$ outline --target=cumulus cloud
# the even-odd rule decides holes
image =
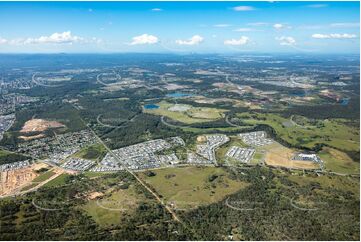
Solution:
[[[84,41],[84,38],[77,36],[72,35],[70,30],[65,32],[61,33],[54,33],[49,36],[42,36],[38,38],[28,38],[24,40],[24,44],[72,44],[72,43]]]
[[[0,44],[6,44],[8,42],[7,39],[5,39],[1,37],[0,38]]]
[[[249,41],[249,37],[245,36],[241,36],[240,39],[234,39],[226,40],[224,41],[224,45],[230,45],[235,46],[244,45],[248,43]]]
[[[332,34],[314,34],[313,33],[312,38],[319,39],[353,39],[358,37],[354,34],[345,34],[347,33],[343,34],[334,33]]]
[[[273,28],[277,30],[279,30],[289,28],[291,27],[285,24],[277,23],[273,25]]]
[[[255,8],[251,6],[237,6],[232,9],[235,11],[251,11],[255,10]]]
[[[276,40],[280,41],[280,45],[287,46],[292,46],[296,44],[296,40],[292,37],[288,36],[282,36],[280,37],[276,37]]]
[[[198,35],[195,35],[190,38],[191,39],[185,40],[176,40],[176,43],[180,45],[197,45],[201,43],[202,41],[203,43],[204,38],[202,36]]]
[[[158,11],[163,11],[163,9],[159,8],[155,8],[151,9],[151,11],[160,12]]]
[[[144,34],[142,35],[133,37],[131,42],[130,45],[134,45],[151,44],[155,44],[159,41],[157,37],[153,35]]]
[[[226,27],[230,27],[232,25],[228,24],[217,24],[212,26],[222,28]]]

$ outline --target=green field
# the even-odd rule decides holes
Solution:
[[[175,104],[166,102],[167,101],[162,101],[155,104],[160,107],[157,109],[143,109],[144,112],[147,113],[159,115],[164,116],[177,121],[188,124],[197,123],[208,122],[223,118],[224,118],[224,114],[227,110],[223,109],[203,107],[194,107],[190,105],[177,104],[188,109],[184,111],[172,111],[168,108],[174,108]]]
[[[155,189],[163,198],[167,203],[172,204],[177,208],[182,209],[196,208],[201,205],[210,204],[222,200],[228,195],[232,194],[246,187],[247,183],[231,179],[226,171],[222,168],[208,167],[196,167],[193,166],[189,167],[167,168],[154,171],[157,175],[149,177],[144,174],[145,173],[140,174],[143,179]]]
[[[21,189],[21,191],[26,191],[30,189],[36,187],[34,186],[38,185],[38,183],[31,183],[31,184],[26,186]]]
[[[145,198],[141,195],[136,193],[134,186],[130,185],[127,189],[122,189],[115,191],[107,191],[102,198],[90,200],[82,207],[99,225],[104,226],[109,226],[121,223],[122,217],[125,213],[128,213],[136,209],[138,205]]]
[[[320,157],[324,162],[326,170],[330,170],[331,171],[345,174],[349,174],[360,173],[360,164],[356,162],[353,161],[348,155],[343,152],[330,148],[324,148],[319,154]]]
[[[99,161],[105,156],[107,152],[103,145],[101,144],[96,144],[89,146],[82,149],[73,155],[74,157],[91,160],[95,161]]]
[[[55,187],[60,186],[65,184],[66,180],[70,175],[66,174],[62,174],[60,175],[54,179],[53,179],[45,184],[44,187]]]
[[[54,175],[55,175],[55,172],[54,172],[50,170],[51,171],[48,171],[40,175],[33,180],[33,182],[42,182],[48,179]]]
[[[284,125],[285,123],[289,123],[290,119],[284,118],[277,114],[263,113],[241,113],[236,116],[241,119],[241,121],[247,124],[265,124],[271,126],[276,132],[279,137],[291,144],[297,146],[301,146],[310,148],[314,147],[318,143],[323,143],[341,150],[354,151],[359,151],[359,130],[349,126],[346,124],[347,120],[341,119],[335,119],[319,121],[317,122],[318,126],[305,126],[307,127],[296,125]]]

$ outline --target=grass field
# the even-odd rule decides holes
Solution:
[[[59,176],[52,180],[48,182],[43,186],[46,187],[55,187],[59,186],[64,185],[67,178],[67,177],[71,176],[69,174],[65,174],[66,173],[59,175]]]
[[[339,151],[335,149],[325,147],[319,154],[320,158],[324,161],[325,167],[328,171],[329,170],[340,173],[349,174],[360,173],[360,164],[356,162],[353,161],[348,155],[343,152]]]
[[[74,157],[91,160],[95,161],[99,161],[104,157],[107,152],[103,145],[99,144],[93,144],[95,145],[88,146],[82,149],[78,152],[73,155]]]
[[[175,208],[182,209],[186,209],[198,207],[200,205],[210,204],[221,200],[227,196],[247,186],[247,183],[230,179],[226,171],[222,168],[208,167],[193,167],[172,168],[168,168],[154,171],[156,176],[149,177],[144,174],[140,174],[142,178],[153,187],[163,198],[168,204],[173,204]]]
[[[54,175],[56,174],[56,173],[50,170],[51,171],[48,171],[42,174],[35,178],[32,182],[42,182],[48,179]]]
[[[323,143],[341,150],[358,151],[360,146],[359,141],[359,130],[356,129],[347,125],[345,120],[341,119],[337,119],[318,121],[320,125],[316,126],[309,126],[305,127],[296,125],[284,125],[285,123],[289,123],[291,119],[284,118],[276,114],[256,113],[242,113],[237,115],[241,120],[247,124],[266,124],[274,128],[278,136],[292,145],[301,145],[305,147],[312,148],[318,143]]]
[[[223,118],[224,118],[224,113],[228,110],[215,108],[199,107],[194,107],[190,105],[180,105],[188,110],[180,111],[175,111],[171,109],[175,107],[175,104],[166,102],[167,101],[162,101],[155,104],[160,107],[157,109],[143,109],[144,112],[159,115],[164,116],[177,121],[188,124],[206,122],[208,122]]]
[[[39,184],[37,183],[32,183],[22,188],[21,191],[26,191],[32,188],[33,188]]]
[[[135,209],[138,205],[140,201],[144,200],[143,196],[136,193],[133,185],[130,185],[128,189],[109,192],[111,191],[107,192],[103,198],[90,200],[82,207],[99,225],[104,226],[109,226],[113,224],[121,224],[122,214],[129,212]]]

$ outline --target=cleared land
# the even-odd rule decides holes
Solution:
[[[313,162],[308,161],[304,161],[292,160],[292,156],[293,157],[295,153],[294,151],[275,142],[274,143],[269,145],[265,146],[266,154],[265,159],[265,163],[268,165],[278,167],[282,167],[300,169],[315,169],[319,168],[319,165]]]
[[[199,206],[213,203],[221,200],[227,196],[238,191],[246,187],[248,183],[230,179],[227,172],[223,168],[207,167],[191,167],[168,168],[154,171],[157,175],[149,177],[144,174],[140,174],[142,178],[156,190],[163,198],[165,202],[177,209],[188,209],[195,208]]]
[[[56,121],[50,121],[42,119],[32,119],[27,121],[26,121],[24,125],[20,131],[20,133],[38,132],[42,132],[49,129],[54,128],[66,127],[65,126],[65,125]]]
[[[190,105],[184,105],[169,103],[165,101],[160,102],[155,104],[160,107],[156,109],[143,109],[144,112],[147,113],[164,116],[177,121],[188,124],[195,123],[208,122],[223,118],[224,118],[224,113],[228,110],[215,108],[198,107],[194,107]]]
[[[29,185],[33,179],[37,176],[37,173],[33,171],[32,167],[26,167],[24,168],[1,172],[1,180],[0,195],[8,195],[13,193],[25,186]]]

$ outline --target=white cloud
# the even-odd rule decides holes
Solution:
[[[158,39],[156,36],[145,34],[142,35],[133,37],[131,42],[130,45],[134,45],[147,44],[154,44],[158,43],[159,40]]]
[[[277,30],[286,29],[284,28],[289,28],[291,27],[285,24],[277,23],[273,25],[273,29],[274,28]]]
[[[358,27],[361,25],[357,22],[352,22],[348,23],[333,23],[329,25],[332,27],[337,27],[335,28],[339,27],[341,28],[354,27]]]
[[[224,41],[224,45],[234,45],[232,46],[244,45],[248,43],[249,41],[249,37],[243,36],[241,36],[240,39],[236,40],[238,39],[234,39],[226,40]]]
[[[269,25],[269,23],[263,22],[257,22],[253,23],[249,23],[246,25],[253,26],[265,26]]]
[[[163,11],[163,9],[159,8],[155,8],[151,9],[151,11],[160,12],[158,11]]]
[[[232,26],[229,24],[217,24],[212,26],[216,27],[220,27],[221,28],[228,27]]]
[[[354,34],[341,34],[335,33],[333,34],[314,34],[313,33],[312,38],[321,39],[353,39],[358,37]]]
[[[251,11],[255,10],[255,8],[251,6],[237,6],[232,9],[235,11]]]
[[[71,33],[71,31],[65,31],[67,32],[59,33],[54,33],[49,36],[42,36],[38,38],[28,38],[24,40],[24,44],[71,44],[76,42],[80,42],[84,41],[84,38],[77,36],[73,36]]]
[[[280,45],[287,46],[292,46],[296,44],[296,40],[292,37],[288,36],[282,36],[280,37],[276,37],[276,40],[280,41]]]
[[[314,8],[323,8],[329,6],[326,4],[310,4],[312,5],[308,5],[305,7]]]
[[[0,38],[0,44],[4,44],[8,43],[8,40],[1,37]]]
[[[176,40],[176,43],[180,45],[197,45],[201,43],[201,41],[202,43],[204,39],[203,37],[198,35],[194,35],[194,36],[187,40]]]
[[[233,30],[236,32],[245,32],[256,31],[254,29],[248,28],[240,28]]]

